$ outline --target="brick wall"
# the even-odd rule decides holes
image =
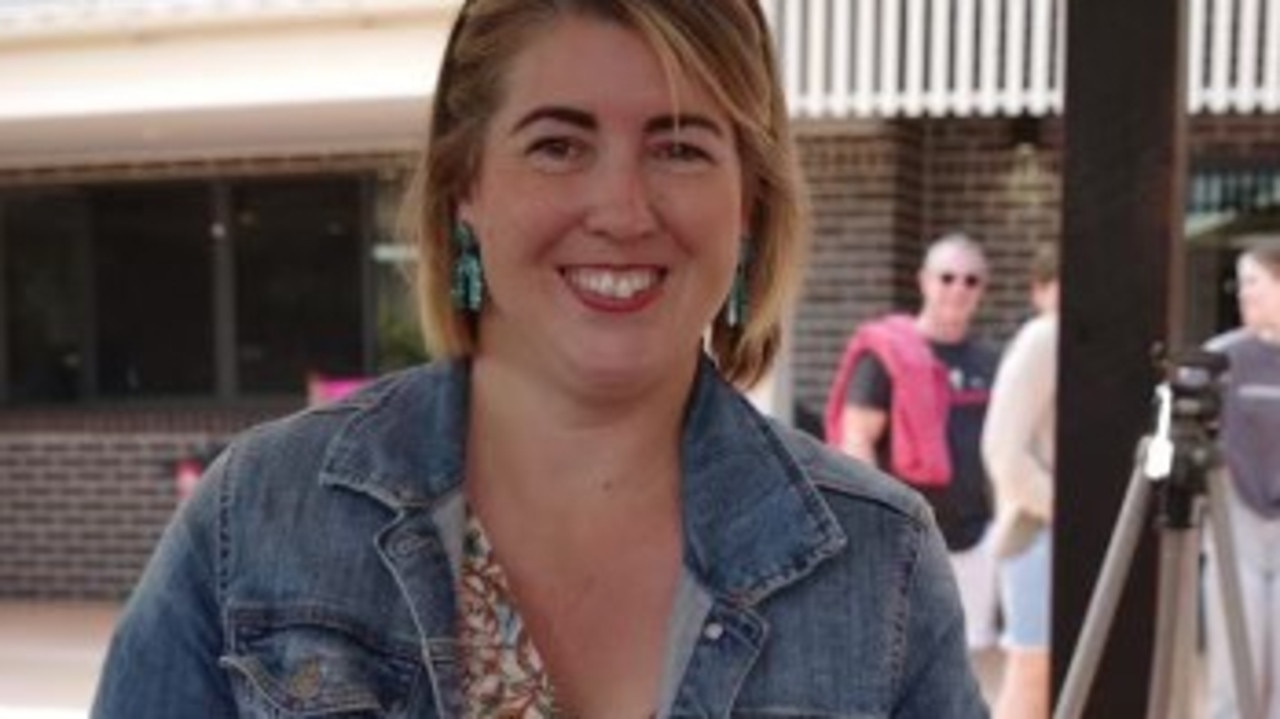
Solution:
[[[1200,116],[1193,118],[1189,125],[1190,163],[1193,168],[1199,166],[1223,166],[1274,167],[1280,163],[1280,115],[1248,115],[1223,117],[1211,116]]]
[[[76,412],[38,413],[7,412],[0,416],[0,598],[85,599],[117,599],[126,595],[137,579],[177,502],[173,462],[223,440],[238,428],[280,411],[261,410],[252,412]]]
[[[1041,242],[1057,242],[1060,237],[1061,172],[1060,123],[1045,121],[1040,126],[1040,146],[1033,151],[1019,150],[1012,146],[1011,132],[1015,122],[1007,119],[977,119],[927,122],[925,132],[926,190],[922,199],[927,220],[923,228],[926,240],[950,231],[963,231],[982,244],[991,264],[991,280],[976,321],[978,334],[998,343],[1003,342],[1026,316],[1029,308],[1027,267],[1035,246]]]
[[[851,326],[909,301],[910,288],[905,280],[917,254],[921,218],[919,197],[922,189],[921,138],[920,128],[904,123],[865,123],[835,128],[809,128],[800,135],[799,146],[802,166],[808,183],[813,216],[812,255],[794,327],[793,344],[794,395],[802,424],[806,415],[820,414],[832,368],[837,361]]]

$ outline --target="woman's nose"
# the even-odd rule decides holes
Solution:
[[[637,239],[651,235],[659,225],[654,205],[653,179],[646,176],[643,159],[614,157],[601,161],[592,175],[588,189],[589,208],[587,218],[588,230],[615,240]]]

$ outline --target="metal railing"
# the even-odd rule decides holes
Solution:
[[[1062,112],[1066,0],[763,0],[778,46],[789,100],[797,116],[817,118],[867,117],[1044,115]],[[1280,0],[1189,0],[1188,45],[1188,99],[1191,112],[1223,113],[1280,112]]]
[[[1280,0],[1190,0],[1189,25],[1192,29],[1188,53],[1190,103],[1193,110],[1214,113],[1263,111],[1280,112]]]
[[[813,118],[946,116],[1047,115],[1062,112],[1066,0],[761,0],[776,36],[789,100],[796,115]],[[1188,106],[1192,112],[1217,113],[1280,112],[1280,0],[1188,0]],[[0,0],[0,37],[99,29],[122,30],[139,23],[150,27],[234,18],[371,12],[456,5],[461,0]]]

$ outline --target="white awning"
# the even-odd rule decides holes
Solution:
[[[12,22],[0,36],[0,169],[145,162],[170,162],[252,156],[400,151],[415,147],[423,130],[430,96],[456,3],[419,2],[416,11],[375,9],[285,14],[282,9],[270,16],[220,15],[141,26],[124,22],[119,15],[87,16],[74,28],[47,18],[44,26],[31,19],[27,33],[16,33]]]

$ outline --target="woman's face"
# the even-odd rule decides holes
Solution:
[[[746,226],[742,171],[733,128],[726,114],[703,89],[666,74],[657,56],[637,33],[605,21],[573,16],[555,21],[515,57],[505,79],[505,96],[489,126],[477,178],[459,208],[459,218],[473,228],[480,246],[489,292],[480,320],[478,353],[484,358],[507,362],[581,389],[641,387],[646,381],[689,376],[703,333],[728,293]]]
[[[1273,333],[1280,332],[1280,279],[1263,264],[1250,255],[1242,255],[1237,263],[1238,301],[1243,326],[1256,330],[1266,330]]]

